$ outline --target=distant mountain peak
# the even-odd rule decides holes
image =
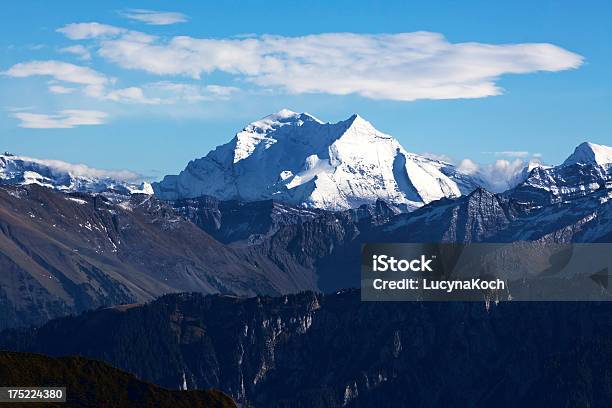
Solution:
[[[376,134],[378,137],[391,139],[392,137],[381,132],[376,129],[373,124],[361,116],[357,114],[353,114],[344,122],[347,126],[347,131],[351,129],[355,130],[357,134],[362,135],[369,135]]]
[[[563,164],[565,166],[575,164],[593,164],[601,166],[612,164],[612,147],[597,144],[589,142],[583,142],[575,148],[574,152],[567,158]]]
[[[300,113],[284,108],[277,112],[264,117],[247,125],[244,130],[255,130],[260,129],[266,131],[277,128],[284,125],[300,125],[306,122],[315,121],[313,122],[324,123],[306,112]]]
[[[551,203],[561,203],[604,190],[609,190],[612,177],[612,147],[597,144],[588,142],[584,142],[577,146],[574,151],[561,165],[552,167],[540,166],[530,171],[525,180],[512,190],[508,194],[523,203],[529,202],[543,205]]]
[[[529,172],[536,168],[542,168],[544,169],[552,167],[547,165],[546,165],[541,162],[542,161],[531,159],[527,164],[525,167],[526,171]]]
[[[273,114],[269,116],[286,117],[291,117],[299,115],[300,114],[296,112],[286,108],[283,108],[277,112],[274,114]]]
[[[351,115],[347,121],[348,121],[352,123],[357,123],[364,122],[371,125],[370,122],[369,122],[363,118],[363,117],[356,113],[355,113]]]
[[[483,187],[478,187],[475,189],[466,196],[471,197],[479,197],[483,196],[492,197],[496,194]]]
[[[109,171],[91,168],[80,164],[74,164],[56,160],[44,160],[6,153],[0,155],[0,184],[23,185],[34,184],[65,192],[88,192],[92,193],[111,192],[127,195],[136,193],[153,194],[153,190],[150,183],[138,181],[136,174],[125,171]]]

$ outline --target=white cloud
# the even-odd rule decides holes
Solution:
[[[53,93],[60,94],[65,94],[72,93],[78,90],[82,91],[85,95],[99,99],[123,102],[150,103],[157,103],[157,102],[149,100],[144,96],[141,89],[137,87],[132,87],[113,90],[107,89],[115,81],[90,68],[55,60],[48,60],[46,61],[32,61],[15,64],[3,74],[13,77],[22,78],[34,76],[49,76],[53,78],[48,89]],[[77,84],[81,86],[80,88],[66,87],[65,83]],[[49,115],[41,115],[44,117],[49,117]],[[27,114],[31,115],[40,116],[37,114]]]
[[[227,97],[240,91],[240,89],[236,87],[229,86],[209,85],[205,87],[205,90],[211,94],[220,97]]]
[[[121,181],[136,181],[140,180],[141,176],[131,171],[125,170],[109,170],[93,168],[83,164],[75,164],[57,160],[40,159],[23,156],[18,156],[17,158],[24,161],[36,163],[45,166],[58,173],[68,173],[76,177],[103,178],[109,178]]]
[[[500,159],[490,164],[481,165],[469,159],[462,160],[458,167],[459,171],[465,174],[474,176],[481,179],[485,183],[485,187],[494,192],[502,192],[512,188],[522,181],[527,174],[525,170],[526,168],[530,169],[541,164],[539,156],[533,155],[531,160],[527,161],[522,158],[518,158],[511,160]]]
[[[22,122],[18,125],[23,128],[35,128],[39,129],[60,128],[71,128],[84,125],[96,125],[103,124],[108,115],[104,112],[88,110],[69,109],[71,110],[62,110],[53,114],[46,114],[27,112],[22,111],[11,114]]]
[[[10,112],[17,112],[28,111],[34,109],[34,107],[32,106],[17,106],[19,107],[11,106],[5,106],[4,109]]]
[[[232,95],[240,91],[238,88],[229,86],[211,85],[206,86],[194,84],[179,83],[167,81],[160,81],[143,85],[147,94],[158,99],[163,103],[172,104],[172,103],[185,102],[192,103],[201,101],[220,100],[227,99]]]
[[[82,45],[75,45],[73,46],[65,47],[60,49],[60,52],[73,54],[84,60],[89,60],[91,59],[91,55],[88,49]]]
[[[497,160],[493,163],[481,168],[480,172],[488,182],[491,189],[496,192],[504,191],[511,187],[513,187],[518,176],[520,175],[527,164],[524,160],[516,159],[511,161],[507,160]]]
[[[21,78],[35,76],[49,76],[59,81],[84,85],[102,86],[108,83],[108,78],[102,74],[90,68],[55,60],[48,60],[44,61],[32,61],[15,64],[3,74],[13,77]]]
[[[529,156],[530,152],[528,151],[497,151],[499,152],[494,152],[494,155],[499,157],[518,158],[524,158],[528,156]]]
[[[118,35],[128,31],[125,29],[95,22],[91,22],[87,23],[73,23],[60,28],[57,31],[63,34],[67,37],[73,40],[80,40],[104,37],[109,37]]]
[[[4,74],[13,77],[22,78],[34,76],[48,76],[52,78],[49,84],[49,91],[56,94],[67,94],[79,91],[90,97],[117,102],[157,105],[162,104],[172,104],[180,102],[196,102],[206,100],[215,100],[226,99],[233,94],[238,92],[238,88],[228,86],[189,84],[162,81],[144,84],[142,87],[132,86],[124,88],[113,88],[114,80],[90,68],[54,60],[46,61],[30,61],[17,64],[8,69]],[[68,83],[80,85],[79,88],[64,86]]]
[[[158,81],[160,82],[147,83],[140,87],[131,87],[113,90],[107,93],[104,97],[105,99],[119,102],[135,103],[155,105],[174,104],[182,102],[189,103],[193,103],[202,101],[221,100],[228,98],[239,90],[239,88],[215,85],[209,85],[205,86],[193,84],[178,83],[167,81]]]
[[[142,9],[128,9],[120,12],[121,15],[127,18],[145,23],[151,25],[166,25],[184,22],[188,20],[186,15],[176,12],[165,12]]]
[[[195,102],[205,99],[202,93],[201,87],[197,85],[180,83],[176,83],[168,81],[162,81],[151,83],[146,85],[148,92],[154,94],[159,95],[160,98],[167,101],[186,100],[184,101]]]
[[[142,88],[138,87],[129,87],[127,88],[117,89],[111,91],[105,95],[105,99],[120,102],[134,103],[147,104],[160,104],[164,102],[158,98],[150,98],[145,95]]]
[[[453,159],[449,156],[445,154],[440,154],[428,152],[424,152],[419,154],[423,156],[431,159],[440,161],[448,163],[453,163]]]
[[[98,37],[98,54],[124,68],[140,70],[159,75],[185,76],[199,79],[202,75],[217,71],[224,72],[262,87],[277,89],[291,93],[323,93],[339,95],[355,94],[374,99],[398,100],[476,98],[498,95],[504,91],[496,84],[500,77],[507,74],[523,74],[541,71],[560,71],[579,67],[583,60],[581,56],[554,45],[545,43],[530,43],[497,45],[477,43],[450,43],[441,33],[421,32],[393,34],[368,34],[334,33],[289,37],[265,35],[251,38],[203,39],[184,36],[163,39],[119,28],[100,30],[98,26],[69,30],[70,25],[59,30],[64,32],[85,31],[88,38]]]
[[[16,64],[3,73],[11,77],[22,78],[37,76],[49,76],[53,79],[54,83],[68,83],[80,85],[82,92],[91,97],[102,98],[107,86],[115,81],[108,78],[103,74],[96,71],[91,68],[55,60],[46,60],[44,61],[30,61]],[[64,88],[50,88],[51,91],[57,93],[67,93],[67,88],[60,84]]]
[[[50,92],[57,94],[69,94],[73,93],[78,90],[76,88],[66,87],[61,85],[57,85],[51,84],[48,88]]]
[[[473,161],[469,159],[465,159],[460,162],[460,163],[458,167],[458,170],[463,173],[469,175],[473,175],[477,173],[479,171],[480,167],[478,164]]]

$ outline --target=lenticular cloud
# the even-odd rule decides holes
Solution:
[[[553,72],[576,68],[582,64],[583,58],[579,55],[552,44],[544,43],[505,44],[501,45],[477,43],[451,43],[441,34],[429,32],[386,34],[331,33],[294,37],[264,35],[250,38],[209,39],[184,36],[162,38],[120,28],[100,25],[96,23],[82,23],[65,26],[59,30],[70,38],[91,39],[97,42],[98,54],[121,67],[140,70],[159,75],[176,75],[198,78],[216,71],[224,72],[262,88],[279,90],[290,93],[322,93],[339,95],[356,94],[369,98],[407,101],[432,99],[478,98],[500,94],[502,90],[496,83],[505,74],[523,74],[541,71]]]

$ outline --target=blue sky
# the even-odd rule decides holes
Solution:
[[[22,155],[82,163],[98,168],[129,169],[154,179],[181,170],[189,160],[205,155],[213,147],[227,141],[247,123],[285,107],[297,111],[307,111],[325,121],[343,120],[356,111],[381,130],[396,136],[409,151],[447,156],[459,162],[466,157],[480,163],[540,157],[546,163],[559,163],[583,140],[612,145],[612,23],[612,4],[608,2],[515,1],[506,3],[485,1],[413,2],[318,1],[304,2],[143,2],[21,1],[4,5],[0,28],[0,148]]]

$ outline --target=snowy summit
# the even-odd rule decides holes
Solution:
[[[525,181],[516,187],[514,195],[522,201],[531,201],[535,199],[543,203],[559,203],[589,194],[608,190],[612,184],[612,147],[585,142],[577,146],[574,151],[560,166],[550,167],[537,167],[531,171]]]
[[[456,197],[471,191],[478,186],[471,177],[458,171],[453,165],[406,151],[396,139],[375,129],[368,121],[357,115],[337,123],[325,123],[306,113],[297,113],[285,109],[248,125],[229,142],[216,148],[204,157],[190,162],[180,174],[167,176],[161,182],[153,184],[155,194],[163,199],[179,199],[208,195],[223,199],[253,200],[272,199],[310,207],[337,210],[352,208],[382,199],[408,211],[443,197]]]
[[[153,194],[150,183],[137,181],[138,176],[130,172],[124,171],[111,171],[95,169],[84,165],[72,164],[57,160],[44,160],[5,153],[0,155],[0,184],[27,185],[38,185],[64,192],[81,192],[98,193],[110,191],[121,194],[132,194],[136,193]]]
[[[578,163],[583,164],[589,164],[601,166],[604,166],[612,164],[612,147],[597,144],[588,142],[584,142],[576,147],[573,154],[568,157],[562,165],[570,165]]]

